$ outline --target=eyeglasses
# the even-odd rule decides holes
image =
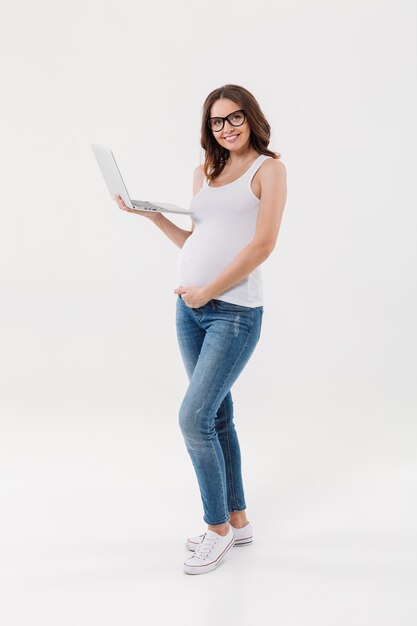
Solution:
[[[215,132],[217,132],[223,129],[225,121],[226,120],[233,126],[237,127],[242,125],[246,118],[244,110],[238,110],[231,113],[225,117],[212,117],[207,120],[208,127]]]

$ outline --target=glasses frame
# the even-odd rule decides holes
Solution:
[[[208,118],[207,123],[208,126],[212,132],[220,132],[224,127],[225,121],[227,120],[231,126],[236,127],[243,125],[246,120],[246,115],[244,110],[243,109],[239,109],[230,113],[229,115],[225,117],[217,116]],[[239,112],[243,113],[243,121],[239,124],[234,124],[229,120],[231,119],[228,118]],[[217,130],[212,129],[210,125],[210,121],[213,120],[220,120],[218,119],[222,120],[222,127]]]

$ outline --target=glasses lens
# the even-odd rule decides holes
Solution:
[[[220,118],[210,118],[208,121],[209,126],[212,130],[216,131],[221,130],[221,129],[223,125],[223,120]]]
[[[227,118],[231,125],[235,126],[239,126],[242,125],[245,119],[244,112],[242,111],[237,111],[233,113]]]

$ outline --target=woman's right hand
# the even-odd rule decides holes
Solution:
[[[133,209],[127,206],[120,195],[115,195],[115,199],[120,209],[129,212],[141,215],[148,218],[155,219],[159,212],[149,211],[145,211],[137,209]]]

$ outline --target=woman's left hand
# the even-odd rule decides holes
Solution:
[[[188,287],[178,286],[174,291],[175,294],[181,294],[185,304],[191,308],[198,308],[203,306],[211,299],[208,295],[205,289],[200,287]]]

